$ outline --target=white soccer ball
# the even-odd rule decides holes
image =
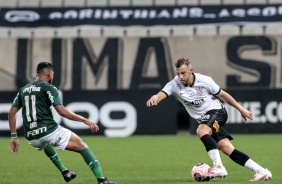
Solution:
[[[204,178],[203,175],[209,173],[211,168],[210,167],[208,164],[204,163],[199,163],[195,165],[194,166],[192,169],[191,173],[192,177],[194,180],[195,181],[199,182],[208,181],[211,179],[209,178]]]

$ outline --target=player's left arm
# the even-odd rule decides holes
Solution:
[[[16,128],[16,113],[20,110],[16,107],[11,106],[10,110],[8,114],[9,125],[10,127],[11,135],[10,148],[9,148],[13,155],[17,154],[19,146],[19,142],[17,137]]]
[[[60,115],[71,120],[75,121],[82,122],[89,126],[92,132],[96,132],[99,131],[99,128],[97,124],[85,118],[84,117],[77,114],[69,110],[62,105],[58,105],[54,106],[54,107],[59,114]]]
[[[77,114],[65,108],[59,95],[57,88],[52,85],[50,85],[46,87],[47,91],[46,93],[49,98],[52,105],[59,114],[60,115],[68,119],[75,121],[82,122],[89,126],[92,132],[96,132],[99,131],[99,128],[97,124],[89,120],[84,117]]]
[[[253,118],[252,113],[248,110],[244,108],[229,94],[223,90],[221,89],[219,93],[217,95],[221,100],[237,109],[241,114],[241,115],[244,119],[246,122],[247,118],[253,120]]]

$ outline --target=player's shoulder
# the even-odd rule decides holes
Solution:
[[[210,78],[212,77],[199,73],[194,73],[194,75],[198,78]]]
[[[209,82],[212,78],[209,76],[199,73],[194,73],[195,77],[195,83],[202,83]]]
[[[177,76],[175,76],[169,83],[172,85],[177,85],[175,86],[180,85],[181,85],[181,84]]]
[[[176,75],[172,80],[168,82],[166,86],[170,88],[170,89],[174,91],[177,90],[175,91],[182,89],[183,87],[183,86],[179,80],[179,79]]]
[[[42,81],[36,81],[36,86],[40,87],[47,90],[49,89],[49,90],[53,89],[57,90],[57,89],[54,85],[47,82],[40,80]]]

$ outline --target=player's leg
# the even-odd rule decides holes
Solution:
[[[45,154],[48,156],[55,166],[59,169],[63,176],[66,182],[68,182],[75,178],[76,177],[76,173],[73,172],[68,170],[64,165],[62,162],[62,161],[59,156],[55,149],[53,148],[54,147],[48,144],[44,149]]]
[[[216,167],[222,167],[223,165],[220,156],[218,148],[216,141],[212,138],[210,134],[211,130],[211,128],[206,125],[202,124],[200,124],[197,130],[197,134],[200,139],[204,145],[209,156],[213,162],[213,166]]]
[[[51,139],[57,136],[57,132],[59,132],[55,130],[54,132],[46,136],[42,137],[38,139],[28,141],[28,143],[34,147],[39,151],[44,150],[45,153],[50,159],[53,163],[61,172],[64,178],[67,182],[76,177],[76,175],[75,173],[68,170],[63,164],[59,156],[54,148],[50,145],[48,143]]]
[[[205,175],[204,176],[209,178],[222,177],[226,177],[228,174],[224,166],[223,165],[218,148],[216,141],[206,132],[207,127],[211,130],[209,127],[203,124],[202,124],[198,126],[197,133],[204,145],[209,156],[213,163],[213,166],[210,173],[208,173]]]
[[[44,151],[47,157],[51,158],[50,159],[53,163],[61,172],[65,170],[67,170],[67,168],[63,165],[62,161],[56,151],[52,146],[48,144],[44,149]]]
[[[70,139],[66,148],[68,150],[77,152],[81,154],[83,158],[86,163],[90,168],[96,177],[97,178],[104,178],[104,176],[102,172],[102,170],[98,161],[93,153],[88,147],[82,140],[81,138],[74,133],[72,131]]]
[[[236,163],[251,170],[255,172],[255,175],[253,179],[250,180],[253,181],[258,181],[267,180],[272,178],[272,175],[270,171],[264,168],[250,158],[249,156],[242,152],[236,149],[232,144],[229,139],[226,138],[219,141],[218,144],[219,149],[228,156]]]
[[[68,182],[75,178],[76,177],[76,173],[71,171],[66,168],[62,162],[62,161],[54,148],[54,147],[63,151],[65,148],[68,141],[70,137],[71,133],[70,131],[60,126],[58,126],[56,130],[49,134],[45,136],[40,138],[40,140],[46,144],[48,144],[44,147],[44,151],[45,153],[59,170],[60,170],[63,177],[66,182]]]
[[[101,167],[97,159],[93,153],[90,148],[88,148],[87,144],[83,142],[81,138],[79,136],[72,132],[68,143],[66,147],[67,150],[73,151],[77,152],[81,154],[83,158],[86,163],[90,168],[93,173],[97,179],[98,180],[98,184],[118,184],[115,182],[109,181],[103,174]]]
[[[220,155],[218,148],[217,141],[213,136],[214,132],[219,131],[220,127],[225,124],[227,118],[227,114],[225,110],[224,109],[220,109],[218,110],[212,110],[206,113],[206,115],[200,120],[200,124],[197,130],[197,134],[203,143],[205,147],[207,152],[213,163],[213,168],[212,168],[210,173],[207,174],[207,177],[213,178],[216,177],[223,177],[227,176],[227,172],[225,168],[222,163]]]

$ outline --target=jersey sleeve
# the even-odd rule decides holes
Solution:
[[[18,92],[12,104],[12,107],[15,107],[19,109],[23,106],[22,105],[19,95],[20,97],[20,93]]]
[[[163,92],[168,96],[170,96],[173,92],[173,82],[171,81],[167,83],[161,91]]]
[[[59,93],[58,89],[54,86],[48,86],[47,90],[46,91],[48,97],[50,101],[53,106],[60,105],[62,105],[62,101],[59,95]]]
[[[206,84],[207,84],[206,86],[211,94],[216,95],[220,92],[220,88],[221,89],[219,85],[215,83],[215,82],[211,77],[207,77],[207,81]]]

